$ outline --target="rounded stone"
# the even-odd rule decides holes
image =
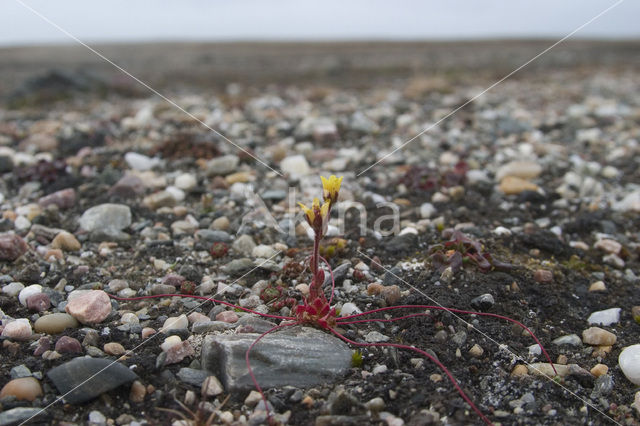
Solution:
[[[124,347],[119,343],[115,342],[110,342],[105,344],[103,348],[105,353],[110,354],[108,355],[118,356],[123,355],[126,351]]]
[[[42,291],[42,286],[38,284],[34,284],[28,286],[21,290],[18,297],[20,302],[23,306],[27,306],[27,299],[31,296],[35,294],[43,292]]]
[[[9,381],[0,391],[0,398],[8,396],[13,396],[19,400],[33,401],[38,397],[43,395],[42,388],[38,380],[33,377],[24,377]]]
[[[77,320],[72,316],[66,313],[52,313],[54,314],[45,315],[37,319],[34,325],[36,333],[58,334],[68,328],[76,328],[79,324]]]
[[[6,337],[15,340],[26,340],[30,339],[32,335],[32,331],[30,323],[27,319],[18,319],[5,325],[1,335],[2,337]]]
[[[81,249],[81,245],[74,235],[66,231],[62,231],[58,233],[51,243],[51,248],[56,249],[61,249],[64,251],[77,251]]]
[[[32,295],[27,298],[27,305],[28,309],[38,312],[46,311],[50,306],[50,299],[48,295],[44,293],[38,293]]]
[[[627,378],[630,381],[636,385],[640,385],[640,344],[636,344],[624,348],[620,354],[618,360],[620,367],[623,373]]]
[[[582,335],[583,339],[583,343],[596,346],[609,346],[614,345],[617,339],[615,334],[598,327],[591,327],[583,331]]]
[[[59,353],[82,353],[83,351],[82,346],[78,340],[74,338],[67,336],[63,336],[58,339],[55,345],[55,351]]]

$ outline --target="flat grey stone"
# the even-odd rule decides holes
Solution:
[[[77,357],[51,370],[46,374],[59,391],[67,403],[74,404],[85,402],[93,399],[106,392],[136,379],[137,375],[124,365],[107,359],[84,357]]]
[[[261,339],[253,348],[250,354],[251,367],[258,382],[263,389],[281,386],[307,387],[334,380],[348,371],[351,366],[352,352],[348,345],[337,338],[325,332],[311,328],[297,326],[280,330]],[[209,335],[205,337],[202,347],[202,368],[221,378],[227,392],[252,390],[254,386],[249,375],[245,360],[245,354],[248,348],[260,335],[252,333],[231,335]]]
[[[205,379],[210,375],[207,371],[198,369],[189,368],[181,368],[177,374],[177,377],[183,382],[196,386],[201,386]]]
[[[43,421],[48,415],[47,411],[40,408],[21,407],[17,407],[1,412],[0,413],[0,426],[12,426],[28,420],[36,421]]]

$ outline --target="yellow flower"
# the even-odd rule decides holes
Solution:
[[[323,197],[325,201],[330,201],[331,204],[335,204],[337,201],[340,188],[343,177],[336,177],[335,175],[331,175],[328,179],[323,176],[321,176],[322,183],[323,187]]]
[[[324,234],[324,231],[328,222],[328,218],[330,207],[330,202],[327,201],[321,206],[318,198],[314,198],[311,208],[308,207],[302,203],[298,203],[302,209],[306,216],[308,224],[317,232],[320,232],[320,234]]]
[[[300,202],[299,201],[299,205],[305,214],[310,225],[312,225],[314,221],[315,217],[315,214],[313,210],[313,206],[312,204],[312,208],[308,208],[307,206]],[[314,201],[314,203],[317,199],[317,197]]]

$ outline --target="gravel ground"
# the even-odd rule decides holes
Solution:
[[[335,304],[341,315],[400,305],[438,305],[511,317],[529,327],[544,345],[560,376],[549,379],[534,370],[551,371],[548,362],[529,334],[503,319],[430,310],[429,316],[343,325],[338,330],[355,342],[406,344],[428,351],[447,367],[473,402],[495,424],[640,424],[640,84],[637,79],[638,43],[579,43],[567,45],[467,105],[477,93],[545,47],[545,42],[488,43],[295,45],[190,45],[164,68],[161,53],[175,51],[176,45],[104,47],[108,54],[158,87],[189,113],[191,117],[97,62],[90,53],[68,48],[2,50],[0,125],[0,332],[0,423],[125,425],[206,424],[264,424],[264,405],[243,372],[234,373],[233,362],[244,363],[244,350],[223,352],[232,341],[248,342],[280,321],[192,298],[169,296],[128,301],[121,298],[180,293],[208,296],[265,314],[288,316],[311,280],[304,264],[313,246],[296,205],[321,194],[320,175],[344,175],[339,202],[322,249],[336,273]],[[273,412],[280,423],[325,425],[352,424],[409,425],[482,423],[436,365],[412,352],[386,347],[366,347],[354,359],[353,348],[328,335],[299,326],[279,331],[256,346],[252,360]],[[381,320],[426,309],[402,310],[371,314]],[[194,120],[194,116],[245,149],[241,151]],[[106,371],[77,391],[70,391],[104,367]],[[450,261],[455,249],[466,259],[462,262]],[[438,245],[458,237],[455,248]],[[492,263],[474,263],[476,253]]]

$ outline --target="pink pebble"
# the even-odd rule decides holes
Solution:
[[[152,328],[148,327],[146,327],[142,329],[141,333],[141,337],[144,339],[145,339],[155,334],[156,332],[157,331]]]
[[[83,351],[82,347],[80,343],[77,339],[67,336],[63,336],[59,338],[55,345],[55,351],[59,353],[82,353]]]
[[[165,365],[173,364],[177,363],[181,361],[185,358],[189,356],[194,356],[195,352],[189,341],[182,341],[181,343],[170,347],[166,352],[167,356],[165,361]]]
[[[50,205],[55,205],[61,209],[69,208],[74,206],[76,199],[76,191],[72,188],[68,188],[53,193],[43,197],[39,199],[39,205],[43,207]]]
[[[47,294],[43,293],[37,293],[27,297],[26,301],[28,309],[35,311],[40,312],[47,310],[50,306],[50,299]]]
[[[25,319],[20,319],[11,322],[5,325],[1,335],[8,338],[15,340],[28,340],[32,335],[32,331],[30,323]]]
[[[216,315],[216,320],[228,323],[234,323],[238,321],[238,316],[235,312],[231,311],[223,311]]]
[[[69,301],[65,309],[67,313],[68,313],[84,324],[96,324],[101,322],[108,317],[111,312],[111,304],[110,299],[106,292],[99,290],[93,290],[76,297]]]
[[[27,244],[19,235],[7,233],[2,233],[0,236],[0,260],[14,261],[15,260],[27,251]]]

